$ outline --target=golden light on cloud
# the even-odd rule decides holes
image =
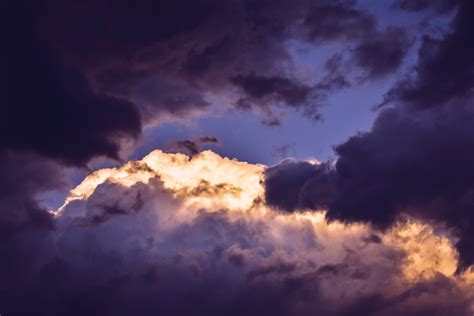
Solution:
[[[322,282],[321,287],[327,287],[328,299],[336,301],[340,295],[354,295],[348,291],[376,292],[386,288],[385,274],[389,273],[401,284],[408,284],[434,279],[440,274],[456,283],[471,294],[474,283],[474,274],[471,269],[461,275],[455,274],[458,264],[456,249],[448,237],[436,235],[432,227],[428,224],[409,219],[399,223],[385,232],[377,231],[368,224],[357,223],[348,224],[337,221],[326,222],[325,210],[290,213],[279,212],[264,204],[264,188],[261,182],[266,166],[252,164],[222,157],[210,151],[204,151],[191,158],[183,154],[155,150],[139,161],[129,162],[120,167],[97,170],[89,175],[75,188],[71,190],[68,199],[55,215],[59,219],[64,216],[76,216],[72,210],[74,201],[86,201],[92,199],[101,185],[112,184],[130,190],[140,184],[150,188],[158,183],[170,198],[163,198],[159,190],[151,191],[149,199],[159,200],[148,205],[152,214],[158,214],[155,236],[156,240],[166,240],[168,234],[181,225],[186,224],[203,214],[224,214],[229,221],[250,227],[251,236],[247,236],[255,246],[251,256],[270,251],[276,259],[290,262],[296,260],[299,273],[308,273],[312,265],[325,266],[345,266],[350,261],[361,268],[351,268],[350,275],[362,275],[336,285]],[[242,252],[237,243],[228,248]],[[219,238],[235,238],[223,236],[228,232],[218,232]],[[389,260],[401,257],[396,266]],[[261,264],[269,258],[255,260]],[[121,213],[119,205],[115,213]],[[176,204],[168,199],[176,199]]]
[[[430,225],[412,220],[408,220],[402,224],[398,224],[390,230],[388,234],[384,236],[385,242],[392,244],[406,253],[403,267],[403,272],[406,278],[410,280],[415,280],[419,278],[428,279],[434,277],[436,273],[440,273],[448,277],[452,277],[456,271],[458,262],[456,250],[450,240],[445,236],[437,236]]]
[[[106,168],[95,171],[86,177],[80,184],[70,191],[70,195],[61,209],[71,201],[87,199],[94,191],[98,185],[107,182],[121,185],[125,187],[130,187],[139,182],[146,183],[152,178],[159,177],[164,187],[179,196],[186,195],[186,202],[197,207],[218,207],[232,209],[249,209],[257,198],[262,196],[263,190],[260,182],[264,166],[251,164],[219,156],[211,151],[204,151],[191,158],[181,153],[165,153],[160,150],[155,150],[146,156],[140,161],[129,162],[118,168]]]

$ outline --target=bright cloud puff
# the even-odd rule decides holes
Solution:
[[[87,271],[85,280],[76,281],[76,289],[103,287],[112,283],[117,285],[116,291],[107,294],[119,300],[116,306],[103,306],[105,310],[120,313],[123,308],[121,300],[139,310],[158,306],[175,315],[188,314],[191,309],[199,314],[225,313],[229,312],[257,314],[264,310],[277,315],[318,313],[322,315],[345,315],[355,310],[365,315],[415,315],[430,311],[441,314],[469,315],[473,311],[474,275],[471,269],[457,273],[457,253],[448,237],[435,232],[434,227],[408,218],[382,233],[367,224],[347,224],[337,221],[326,222],[325,211],[281,213],[265,204],[262,177],[266,167],[224,158],[210,151],[202,152],[192,158],[182,154],[171,154],[156,150],[139,161],[129,162],[118,168],[97,170],[88,176],[75,188],[55,216],[57,221],[56,244],[58,254],[72,271]],[[183,306],[176,297],[195,302]]]

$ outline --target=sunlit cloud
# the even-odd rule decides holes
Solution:
[[[384,232],[373,228],[370,224],[327,221],[325,210],[282,213],[265,204],[262,180],[266,165],[255,165],[222,157],[210,151],[202,152],[191,158],[183,154],[167,153],[157,150],[138,161],[129,162],[120,167],[97,170],[89,175],[74,189],[56,214],[56,220],[59,226],[57,241],[59,251],[74,257],[77,263],[89,250],[82,246],[85,239],[94,238],[96,248],[105,253],[112,252],[124,255],[134,252],[149,259],[125,259],[134,261],[161,264],[178,256],[185,265],[185,270],[203,279],[218,274],[236,287],[242,286],[242,282],[261,284],[286,282],[287,278],[300,279],[317,284],[319,299],[335,307],[343,296],[348,306],[364,297],[381,295],[387,300],[401,300],[409,289],[443,278],[462,293],[457,304],[472,299],[474,280],[472,269],[457,275],[458,259],[457,252],[448,236],[436,234],[431,225],[406,218]],[[426,292],[428,305],[439,296],[448,294]],[[225,256],[226,260],[208,257],[214,250]]]

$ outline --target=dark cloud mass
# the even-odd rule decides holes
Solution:
[[[338,3],[337,1],[332,5],[326,4],[314,6],[304,20],[304,25],[307,29],[307,36],[309,40],[345,40],[352,41],[355,39],[364,37],[375,30],[377,24],[376,19],[373,15],[358,10],[351,7],[344,3]]]
[[[474,186],[474,175],[472,167],[474,142],[474,131],[472,127],[474,112],[472,94],[472,59],[471,46],[473,9],[469,0],[461,5],[453,23],[453,31],[440,40],[424,38],[419,55],[415,78],[396,83],[386,96],[395,105],[382,108],[370,132],[355,135],[333,149],[338,156],[334,165],[326,163],[315,165],[304,162],[282,163],[267,170],[266,177],[266,198],[269,203],[288,211],[306,208],[327,208],[329,218],[350,221],[370,222],[381,228],[389,227],[403,214],[446,224],[459,238],[457,245],[462,266],[466,267],[474,263],[472,240],[474,236],[473,198]],[[287,185],[292,189],[286,190]]]
[[[277,103],[295,107],[301,107],[305,109],[306,114],[310,115],[314,111],[315,101],[315,97],[313,92],[315,88],[296,82],[292,79],[276,76],[268,77],[258,76],[254,74],[248,75],[241,75],[231,78],[232,83],[241,89],[246,96],[239,99],[237,105],[242,108],[250,109],[254,106],[267,107],[272,104]],[[317,118],[317,114],[316,116],[312,118]]]
[[[67,82],[70,76],[80,77],[89,97],[98,96],[100,100],[78,99],[85,91],[68,91],[72,104],[83,102],[94,109],[103,108],[104,113],[134,117],[139,110],[142,121],[149,121],[166,113],[182,117],[191,116],[194,112],[207,110],[210,106],[205,93],[223,94],[232,84],[242,88],[237,100],[250,101],[255,106],[263,105],[269,109],[275,103],[301,108],[311,117],[315,116],[319,103],[310,99],[311,84],[303,82],[293,75],[294,65],[285,41],[292,40],[314,43],[326,42],[357,43],[378,32],[376,17],[355,7],[353,3],[298,0],[290,5],[288,1],[246,1],[218,2],[209,0],[199,1],[142,1],[131,6],[128,1],[117,1],[112,6],[106,1],[94,1],[78,2],[49,0],[33,7],[27,0],[14,5],[17,13],[12,15],[12,27],[30,34],[12,33],[18,45],[30,45],[30,47],[15,47],[11,50],[23,52],[18,58],[18,65],[25,65],[24,74],[19,77],[33,82],[13,83],[19,89],[26,86],[34,88],[32,74],[40,78],[47,73],[54,80]],[[405,46],[396,38],[389,52],[378,49],[373,55],[388,55],[392,65],[377,73],[395,70],[403,54]],[[114,126],[106,131],[96,131],[101,137],[123,131],[127,135],[140,130],[140,121],[136,117],[132,126]],[[58,104],[50,94],[36,96],[47,104]],[[108,103],[118,103],[110,95],[121,98],[122,108],[109,108]],[[374,68],[359,56],[360,67]],[[77,118],[82,125],[95,126],[82,118]],[[46,56],[36,54],[37,50],[43,50]],[[22,61],[37,63],[28,67]],[[26,100],[17,100],[21,104],[33,102]],[[29,17],[25,19],[25,12],[30,10]],[[85,118],[100,116],[93,113]],[[135,103],[136,109],[125,100]],[[47,65],[48,59],[55,65]],[[26,35],[32,40],[24,41]],[[106,103],[101,107],[92,105]],[[22,24],[18,17],[23,15]],[[402,45],[397,51],[395,45]],[[53,69],[58,69],[53,76]]]
[[[373,80],[394,72],[399,68],[410,46],[407,34],[404,29],[398,28],[388,28],[388,29],[368,37],[359,43],[354,50],[353,60],[366,72],[365,76]]]
[[[38,194],[46,190],[57,189],[66,189],[62,179],[63,175],[60,167],[51,161],[40,160],[38,156],[29,154],[19,154],[9,151],[0,153],[0,170],[2,177],[0,184],[0,255],[2,259],[0,263],[0,277],[2,281],[0,285],[0,302],[5,311],[9,310],[13,315],[18,312],[14,309],[10,309],[7,304],[8,299],[21,300],[20,293],[24,294],[29,291],[33,291],[32,282],[38,272],[38,268],[45,263],[43,259],[50,256],[54,251],[53,236],[51,235],[55,228],[55,223],[52,215],[39,205],[36,199]]]
[[[148,123],[170,116],[184,119],[209,110],[211,105],[205,96],[223,94],[234,85],[239,89],[234,104],[241,108],[253,108],[272,118],[274,105],[302,109],[302,113],[314,119],[320,119],[318,108],[329,93],[350,86],[346,77],[328,72],[321,82],[306,83],[294,75],[294,63],[287,46],[286,41],[357,43],[353,59],[371,76],[376,77],[396,70],[407,50],[401,30],[369,39],[378,32],[376,17],[355,7],[352,1],[330,3],[299,0],[290,5],[288,1],[235,1],[231,2],[199,1],[143,1],[132,5],[127,1],[117,1],[112,5],[107,1],[88,1],[82,2],[49,0],[38,3],[27,1],[8,2],[8,21],[9,27],[8,64],[7,124],[2,135],[2,147],[31,150],[76,165],[83,165],[96,154],[117,159],[122,138],[138,138],[143,122]],[[387,36],[393,39],[389,46],[382,41]],[[375,62],[371,56],[376,56],[380,62]]]
[[[387,92],[383,104],[402,102],[420,108],[435,107],[454,98],[463,98],[472,94],[474,83],[474,44],[472,40],[474,25],[474,3],[470,1],[462,1],[458,8],[458,12],[453,20],[451,32],[442,39],[438,39],[425,35],[422,40],[421,47],[418,53],[418,62],[415,68],[415,74],[398,82]]]
[[[289,211],[304,208],[329,209],[328,217],[348,221],[368,221],[380,227],[386,227],[393,223],[400,214],[404,213],[427,219],[443,222],[454,228],[461,240],[457,245],[465,264],[473,264],[471,243],[466,240],[472,240],[474,232],[473,202],[474,176],[471,166],[474,156],[474,132],[471,127],[474,116],[472,105],[468,104],[451,104],[452,108],[434,109],[419,113],[404,109],[388,109],[381,112],[370,132],[351,137],[347,142],[335,147],[338,158],[334,166],[329,166],[325,163],[318,165],[312,165],[306,162],[282,163],[267,170],[266,189],[267,201]]]
[[[448,11],[453,9],[459,1],[455,0],[397,0],[393,2],[393,7],[409,11],[420,11],[430,9],[432,9],[440,13],[445,13]]]
[[[9,34],[8,57],[8,78],[6,112],[6,125],[2,124],[2,133],[0,145],[4,148],[33,150],[44,155],[59,159],[70,164],[83,165],[95,155],[102,155],[118,159],[119,137],[136,137],[140,131],[140,118],[136,106],[126,100],[95,93],[81,72],[61,64],[59,58],[47,44],[38,28],[39,18],[43,10],[40,3],[9,2],[8,22],[12,30]]]
[[[276,166],[266,170],[266,176],[265,180],[266,190],[266,200],[270,205],[275,205],[288,211],[292,211],[307,206],[302,204],[303,195],[301,196],[304,187],[309,180],[314,181],[313,179],[318,178],[325,182],[327,172],[325,165],[315,165],[308,162],[300,162],[289,159],[286,159]],[[322,190],[331,190],[331,183],[326,183],[320,186]],[[331,192],[321,192],[324,194],[318,195],[321,199],[332,196]],[[326,206],[323,201],[319,206],[322,208]],[[311,207],[317,208],[316,205],[311,205]],[[326,178],[332,181],[330,177]]]

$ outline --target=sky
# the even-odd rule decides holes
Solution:
[[[2,95],[0,153],[0,315],[321,315],[325,316],[474,315],[474,40],[474,2],[467,0],[240,0],[108,1],[20,0],[7,2],[6,88]]]

